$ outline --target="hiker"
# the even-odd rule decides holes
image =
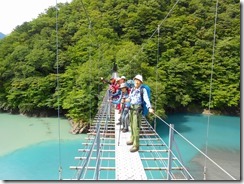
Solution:
[[[121,76],[120,79],[121,83],[126,83],[126,77],[125,76]]]
[[[105,83],[109,84],[109,98],[113,100],[118,99],[118,97],[119,97],[117,93],[118,93],[119,85],[117,83],[115,78],[111,77],[109,81],[105,79],[102,77],[100,78],[103,83]]]
[[[121,82],[122,83],[126,83],[127,87],[130,89],[134,87],[134,81],[131,79],[128,80],[128,82],[125,76],[123,76],[120,78]]]
[[[113,95],[112,93],[112,97],[119,96],[121,95],[121,91],[120,87],[121,83],[121,78],[117,77],[119,78],[116,78],[116,91]]]
[[[126,102],[125,99],[127,99],[129,95],[129,89],[127,85],[125,84],[127,83],[122,83],[120,87],[120,88],[122,92],[118,100],[115,100],[111,102],[114,104],[121,104],[121,115],[119,119],[119,123],[117,123],[117,125],[121,125],[121,124],[123,125],[122,129],[121,129],[124,133],[129,131],[128,127],[129,125],[129,114],[130,102]]]
[[[120,79],[122,78],[119,77],[117,78],[116,79],[116,87],[115,85],[116,89],[116,92],[112,94],[111,95],[112,99],[119,99],[120,95],[121,97],[122,92],[120,88],[121,83]],[[115,106],[115,108],[120,111],[118,112],[121,113],[121,110],[120,103]]]
[[[100,79],[103,83],[107,83],[107,84],[111,85],[115,84],[116,81],[115,78],[111,77],[109,81],[107,80],[102,77],[100,77]]]
[[[110,80],[107,80],[102,77],[100,78],[101,82],[103,82],[105,84],[109,84],[109,95],[111,99],[115,96],[112,95],[115,94],[117,92],[117,88],[119,87],[116,82],[116,79],[113,77],[110,78]]]
[[[139,150],[139,136],[141,123],[142,111],[142,107],[143,101],[145,102],[146,106],[150,113],[153,113],[154,111],[151,106],[151,105],[147,92],[147,90],[141,86],[143,82],[143,80],[142,75],[136,75],[133,80],[134,80],[134,85],[136,85],[132,88],[128,98],[127,97],[126,102],[130,102],[131,106],[130,107],[130,120],[131,134],[130,139],[131,140],[127,141],[127,145],[133,145],[130,150],[130,152],[135,152]],[[142,89],[142,94],[141,92]]]

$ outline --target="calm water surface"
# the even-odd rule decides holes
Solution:
[[[77,150],[81,147],[81,142],[85,142],[86,135],[83,135],[70,139],[68,133],[68,127],[63,126],[62,135],[66,137],[59,142],[56,128],[58,128],[57,123],[53,123],[53,121],[57,122],[57,119],[47,119],[41,120],[37,118],[25,119],[27,117],[18,116],[14,115],[12,116],[0,114],[0,129],[15,130],[16,128],[16,124],[20,123],[20,118],[24,118],[25,126],[28,121],[28,127],[36,131],[35,126],[39,129],[40,135],[51,136],[50,140],[44,140],[26,147],[19,148],[8,153],[0,155],[0,180],[58,180],[59,176],[58,170],[60,162],[63,170],[62,175],[63,178],[73,178],[74,172],[69,169],[69,166],[77,165],[77,161],[74,160],[74,157],[79,155]],[[208,117],[200,114],[173,114],[168,116],[166,120],[169,123],[173,123],[176,130],[184,136],[200,149],[206,148],[205,147],[207,139],[209,148],[233,150],[240,150],[240,117],[228,116],[211,116],[208,131],[208,136],[207,138]],[[186,162],[192,159],[197,153],[195,149],[185,146],[187,142],[175,133],[175,139],[182,155],[184,155],[184,159]],[[167,144],[168,142],[168,129],[167,125],[157,122],[157,131]],[[24,129],[18,132],[21,138],[27,133]],[[6,139],[10,135],[2,132],[1,139]],[[18,139],[13,139],[16,135],[11,134],[12,139],[17,145]],[[61,144],[61,153],[59,151],[59,147]],[[62,121],[67,124],[67,119]],[[59,152],[62,155],[59,158]],[[4,149],[2,145],[0,149]],[[27,140],[32,138],[30,136]],[[7,144],[2,142],[0,144]]]

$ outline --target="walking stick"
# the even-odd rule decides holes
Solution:
[[[121,113],[120,124],[119,132],[118,145],[119,147],[120,142],[120,138],[121,130],[122,120],[121,122],[122,118],[122,117],[124,109],[124,103],[122,103],[122,108],[120,109],[122,109]]]
[[[118,143],[118,147],[120,143],[120,139],[121,129],[121,124],[123,123],[120,123],[119,134]]]

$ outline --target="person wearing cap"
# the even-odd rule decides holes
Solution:
[[[102,77],[100,77],[101,81],[104,83],[106,83],[110,85],[115,84],[116,80],[115,78],[111,77],[109,81],[105,79]]]
[[[116,93],[115,93],[111,96],[113,97],[121,95],[121,91],[120,87],[121,83],[121,79],[122,78],[118,77],[116,79]]]
[[[125,76],[122,76],[120,77],[121,83],[126,83],[126,77]]]
[[[129,89],[126,83],[122,83],[120,86],[120,88],[122,92],[118,100],[114,101],[111,102],[114,104],[121,104],[121,109],[120,124],[124,125],[123,126],[122,129],[122,133],[123,131],[124,133],[129,131],[129,127],[128,129],[129,123],[129,114],[130,102],[126,102],[125,99],[127,99],[129,96]],[[118,123],[117,125],[119,125]]]
[[[100,78],[103,83],[105,83],[109,84],[109,94],[112,99],[115,95],[113,97],[112,94],[115,94],[117,90],[118,86],[119,87],[116,83],[116,79],[113,77],[111,77],[109,81],[105,79],[102,77]]]
[[[145,101],[146,105],[146,106],[149,110],[150,113],[153,113],[154,111],[151,105],[146,89],[142,88],[143,92],[143,99],[141,96],[141,86],[143,82],[143,80],[142,75],[137,74],[134,78],[133,78],[135,86],[132,88],[128,98],[126,100],[128,103],[129,101],[131,105],[130,108],[130,120],[131,134],[130,139],[131,140],[127,141],[127,145],[132,145],[130,152],[135,152],[139,150],[139,136],[141,123],[142,111],[142,99]]]
[[[125,76],[121,76],[120,79],[121,83],[126,83],[127,87],[130,88],[131,88],[131,84],[127,82],[127,80]],[[128,81],[132,81],[134,80],[130,80]],[[134,83],[134,82],[133,81],[133,83]]]
[[[119,97],[122,93],[121,89],[120,88],[121,83],[122,85],[122,81],[120,77],[117,77],[116,80],[116,92],[112,94],[111,95],[112,98],[118,99]],[[121,113],[121,107],[119,103],[117,106],[116,104],[116,109],[120,111],[118,112]],[[121,124],[121,122],[120,122],[116,124]]]

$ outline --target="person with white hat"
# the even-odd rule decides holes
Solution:
[[[134,77],[134,85],[136,85],[132,89],[129,96],[126,100],[127,101],[131,103],[130,112],[130,120],[131,134],[130,139],[131,140],[127,141],[127,145],[133,145],[131,149],[130,148],[130,152],[135,152],[139,150],[139,136],[141,123],[142,111],[142,105],[144,100],[146,104],[146,106],[149,110],[150,113],[153,113],[154,111],[151,106],[151,105],[146,89],[144,88],[141,89],[141,84],[142,86],[143,80],[142,75],[139,75],[139,74]],[[143,97],[141,95],[141,90],[143,90]]]
[[[123,83],[127,82],[126,81],[126,77],[125,76],[121,76],[120,79],[122,82]]]

